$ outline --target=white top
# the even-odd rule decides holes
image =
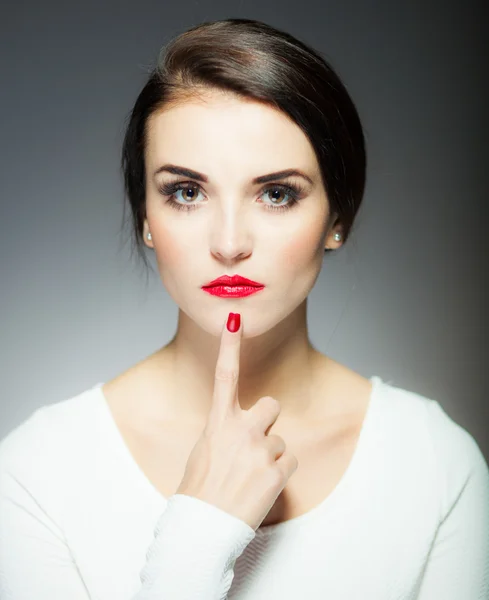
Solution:
[[[372,377],[373,389],[368,410],[352,461],[335,490],[313,510],[294,519],[253,531],[245,522],[208,503],[186,495],[161,496],[134,461],[114,421],[99,384],[71,398],[37,409],[30,417],[6,436],[0,444],[0,597],[4,600],[293,600],[489,600],[489,468],[474,438],[446,414],[438,402]]]

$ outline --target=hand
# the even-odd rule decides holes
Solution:
[[[239,360],[242,326],[235,333],[231,332],[224,325],[215,372],[215,381],[211,407],[204,430],[189,456],[182,481],[176,493],[190,495],[212,504],[245,522],[255,530],[259,527],[285,486],[288,480],[298,467],[296,456],[287,451],[284,440],[276,435],[268,435],[268,431],[278,418],[281,409],[278,401],[270,396],[261,397],[250,410],[241,410],[238,399]]]

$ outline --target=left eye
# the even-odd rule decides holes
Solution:
[[[277,194],[284,194],[287,196],[291,196],[295,200],[295,196],[290,188],[286,188],[282,186],[277,186],[275,187],[268,188],[264,190],[263,194],[268,194],[271,190],[273,194],[279,193]],[[277,199],[276,195],[274,198],[273,196],[273,201],[274,205]],[[280,199],[278,199],[279,201],[280,203]]]

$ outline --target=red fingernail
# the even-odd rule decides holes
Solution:
[[[240,314],[238,313],[234,313],[230,312],[228,316],[227,324],[227,328],[229,331],[234,333],[238,331],[240,327]]]

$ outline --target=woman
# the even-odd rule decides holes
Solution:
[[[176,334],[168,344],[118,376],[66,400],[41,408],[3,440],[0,450],[0,590],[3,600],[51,599],[256,599],[369,599],[472,600],[489,597],[489,471],[474,438],[447,416],[438,402],[388,384],[375,375],[367,379],[315,349],[308,338],[306,301],[322,267],[323,251],[332,252],[347,241],[364,193],[366,161],[362,129],[356,109],[338,76],[319,54],[289,35],[257,21],[232,19],[192,27],[169,44],[132,109],[124,142],[122,164],[137,248],[154,250],[161,280],[180,309]]]

